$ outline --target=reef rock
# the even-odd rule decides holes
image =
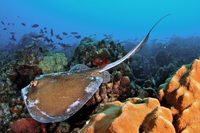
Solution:
[[[153,98],[146,98],[142,100],[143,99],[137,98],[130,98],[124,103],[117,101],[110,103],[106,104],[104,108],[97,113],[98,114],[93,115],[88,124],[87,124],[79,131],[82,133],[114,133],[112,132],[119,133],[123,132],[126,133],[146,132],[161,133],[165,133],[163,132],[170,133],[175,133],[175,130],[172,124],[172,118],[171,111],[168,109],[164,107],[160,106],[160,104],[158,100]]]
[[[12,121],[10,124],[10,126],[13,132],[14,131],[16,133],[26,133],[24,132],[28,133],[45,132],[46,130],[46,125],[48,124],[44,123],[41,123],[37,121],[32,118],[25,118],[21,119],[13,123]]]
[[[167,65],[171,62],[173,61],[172,56],[165,50],[159,50],[156,55],[155,59],[158,65],[161,66]]]
[[[69,69],[75,65],[78,64],[84,64],[90,67],[99,67],[104,66],[121,58],[128,53],[126,51],[123,45],[122,47],[120,43],[116,44],[113,41],[109,42],[104,40],[98,41],[95,40],[89,37],[84,37],[86,38],[82,39],[79,45],[76,49],[73,56],[70,60],[68,64],[68,69]],[[130,59],[124,62],[129,62],[129,66],[131,61]],[[125,67],[124,65],[123,67]]]
[[[199,128],[200,122],[200,116],[199,118],[200,110],[200,76],[199,78],[200,72],[200,59],[195,59],[194,62],[188,65],[183,65],[173,76],[173,77],[168,78],[164,84],[160,85],[157,97],[162,104],[170,108],[174,117],[176,131],[179,133],[182,132],[188,132],[193,133],[200,132],[200,126]]]
[[[42,59],[41,57],[38,67],[42,69],[42,71],[44,74],[56,72],[61,72],[65,71],[65,67],[67,66],[67,59],[63,53],[52,53],[54,52],[50,53],[46,56],[45,55]]]

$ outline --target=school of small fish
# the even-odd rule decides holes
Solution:
[[[26,40],[30,38],[32,40],[36,42],[42,40],[45,42],[47,42],[46,46],[47,48],[52,50],[56,49],[57,46],[64,50],[65,50],[71,47],[71,46],[72,45],[61,42],[55,43],[54,42],[52,38],[48,38],[47,36],[48,30],[47,32],[47,27],[44,27],[40,29],[39,35],[30,35],[27,37],[23,37],[23,38],[19,40],[19,44],[21,44],[26,41]],[[74,37],[76,39],[80,39],[81,37],[78,32],[70,32],[68,33],[64,31],[62,32],[62,36],[59,35],[61,34],[54,34],[54,32],[52,28],[51,27],[49,34],[50,32],[51,37],[55,36],[57,40],[58,39],[60,41],[64,40],[64,37],[68,38],[69,37]],[[9,31],[10,29],[10,27],[8,26],[13,25],[13,26],[16,24],[8,22],[7,24],[3,21],[1,21],[1,23],[4,27],[3,29],[4,31],[8,31],[9,33],[12,36],[8,39],[11,41],[17,41],[17,39],[15,37],[16,32],[12,31]],[[33,49],[38,49],[38,48],[33,46],[36,46],[32,43],[25,45],[26,48],[31,47],[33,47]],[[29,25],[32,28],[39,28],[40,25],[38,24],[31,24],[33,25]],[[26,23],[22,22],[20,24],[25,27],[27,27],[28,25]],[[5,57],[0,59],[0,62],[4,61],[5,59],[8,55],[5,55]],[[6,50],[8,50],[10,48],[7,44],[5,47],[7,47]],[[6,51],[6,53],[8,52],[10,51]],[[18,17],[19,19],[19,16]]]

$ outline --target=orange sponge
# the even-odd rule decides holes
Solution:
[[[177,132],[188,132],[193,133],[200,132],[200,102],[200,60],[196,59],[192,64],[182,66],[173,76],[172,78],[168,78],[165,83],[165,84],[160,85],[157,97],[161,102],[165,101],[167,102],[167,106],[171,109],[173,116],[175,116],[177,122],[175,123],[175,127]]]
[[[166,108],[162,107],[161,108],[159,102],[157,99],[151,98],[142,99],[138,98],[129,98],[131,99],[127,99],[126,103],[122,103],[118,101],[106,104],[104,108],[97,114],[93,115],[89,123],[82,128],[80,132],[85,133],[123,133],[121,132],[128,133],[135,133],[140,131],[142,132],[165,133],[163,132],[169,133],[173,133],[176,131],[175,130],[171,122],[172,122],[172,116],[170,110]]]

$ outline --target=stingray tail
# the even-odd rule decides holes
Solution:
[[[105,71],[121,63],[132,56],[136,54],[144,45],[147,41],[149,37],[150,32],[151,32],[156,25],[164,18],[172,14],[167,14],[169,15],[166,15],[159,20],[157,22],[150,30],[143,40],[134,48],[127,54],[122,58],[112,63],[105,66],[101,69],[98,71],[101,72]]]
[[[162,18],[156,22],[156,24],[154,24],[154,25],[150,30],[144,39],[138,44],[136,48],[133,48],[127,55],[129,56],[128,59],[131,55],[132,56],[138,52],[144,45],[147,41],[151,32],[158,23],[164,18],[172,14],[168,14],[164,16]],[[129,54],[130,52],[130,55]],[[127,59],[127,58],[126,57],[126,59]]]

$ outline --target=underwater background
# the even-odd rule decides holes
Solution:
[[[0,97],[0,132],[105,132],[97,129],[104,129],[108,132],[129,132],[128,128],[124,129],[120,127],[117,131],[113,129],[99,126],[95,116],[98,111],[103,112],[110,118],[109,114],[115,119],[113,115],[105,112],[110,110],[117,111],[111,107],[116,106],[121,109],[123,105],[127,105],[127,101],[134,105],[139,104],[144,104],[144,107],[135,107],[142,110],[149,110],[149,113],[153,112],[155,108],[162,107],[169,111],[167,116],[163,116],[169,125],[165,128],[158,129],[148,128],[147,114],[144,113],[144,122],[138,121],[140,126],[135,131],[133,125],[128,125],[131,131],[139,132],[156,131],[163,131],[180,132],[187,131],[191,132],[200,130],[197,126],[187,126],[189,125],[200,125],[199,113],[200,101],[198,97],[200,85],[200,65],[199,61],[200,51],[200,27],[199,0],[178,0],[174,1],[170,0],[139,0],[141,1],[128,0],[124,1],[120,0],[56,0],[0,0]],[[109,70],[112,79],[107,83],[102,83],[97,91],[81,109],[74,115],[65,121],[54,123],[40,123],[31,118],[27,110],[21,95],[21,89],[27,86],[36,76],[44,74],[68,71],[77,64],[83,64],[91,68],[95,68],[104,66],[116,61],[124,56],[133,48],[137,46],[147,34],[153,25],[161,18],[169,13],[171,15],[163,19],[152,31],[147,42],[141,50],[135,55],[121,64]],[[184,110],[191,108],[197,112],[191,112],[184,116]],[[152,101],[155,105],[147,109],[145,108],[148,101]],[[135,115],[128,112],[123,112],[132,118],[131,120],[136,121]],[[106,125],[113,125],[103,120],[99,122]],[[181,120],[186,117],[190,117],[187,122]],[[197,108],[192,108],[194,103]],[[123,123],[120,119],[118,123]],[[120,115],[115,117],[119,119]],[[89,118],[93,118],[91,122]],[[193,124],[190,120],[194,120]],[[114,103],[117,101],[121,103]]]

